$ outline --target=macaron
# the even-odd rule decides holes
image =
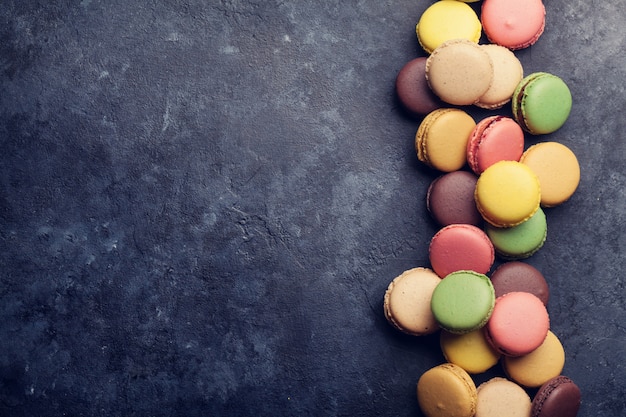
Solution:
[[[431,309],[435,318],[442,329],[455,334],[464,334],[482,328],[488,320],[494,308],[495,294],[491,282],[487,276],[473,271],[466,270],[453,272],[445,277],[437,286],[433,292],[431,300]]]
[[[411,60],[403,66],[397,75],[395,85],[397,97],[405,109],[413,116],[423,116],[437,109],[445,106],[437,96],[432,91],[429,86],[425,77],[425,73],[426,57],[419,57]]]
[[[520,158],[520,162],[529,167],[537,176],[539,180],[541,189],[541,204],[545,207],[552,207],[560,205],[569,199],[575,193],[580,181],[580,168],[577,157],[571,149],[561,143],[552,141],[538,143],[528,148]]]
[[[562,127],[568,118],[572,107],[572,96],[568,86],[560,77],[544,72],[536,72],[525,77],[517,86],[512,97],[512,112],[514,118],[526,132],[536,135],[552,133]]]
[[[540,184],[537,176],[528,166],[516,161],[499,161],[489,167],[480,175],[476,185],[475,198],[478,210],[486,221],[496,227],[511,227],[522,223],[527,220],[539,209],[541,196]]]
[[[545,305],[535,295],[525,292],[510,292],[497,298],[490,318],[485,328],[487,339],[496,350],[507,356],[522,356],[530,353],[539,347],[544,341],[549,330],[549,316]]]
[[[476,386],[469,374],[459,366],[451,363],[444,363],[428,370],[418,379],[416,392],[419,406],[424,415],[428,417],[473,417],[476,411],[477,395]]]
[[[495,44],[485,44],[479,46],[490,56],[492,63],[494,72],[492,82],[488,89],[478,100],[475,104],[479,107],[487,109],[497,109],[502,107],[510,101],[517,86],[523,77],[523,67],[520,61],[514,53],[508,48]]]
[[[515,50],[526,48],[536,43],[543,32],[545,27],[545,7],[542,0],[484,0],[481,9],[481,22],[485,33],[490,42]]]
[[[531,417],[576,417],[581,403],[581,392],[579,387],[569,378],[563,375],[559,375],[545,382],[539,389],[533,398],[531,412]]]
[[[486,339],[482,329],[479,329],[463,334],[456,334],[443,330],[440,333],[440,344],[442,352],[447,362],[453,363],[461,367],[471,374],[477,374],[485,372],[497,364],[501,355],[493,349]]]
[[[528,388],[537,388],[544,384],[561,373],[565,362],[565,353],[561,342],[553,332],[549,331],[546,338],[542,344],[537,349],[526,355],[518,357],[503,356],[502,361],[503,369],[510,379]]]
[[[438,46],[429,56],[426,63],[425,73],[428,84],[432,90],[442,101],[455,105],[470,105],[476,103],[488,90],[492,84],[494,73],[494,68],[489,54],[482,48],[478,44],[465,39],[451,39]]]
[[[441,278],[430,269],[421,267],[417,267],[403,272],[390,283],[385,293],[384,300],[384,313],[386,318],[393,327],[407,334],[418,336],[429,334],[440,329],[430,308],[432,294],[436,286],[441,282]]]
[[[424,11],[416,25],[416,33],[419,43],[426,52],[430,54],[435,49],[445,41],[453,39],[466,39],[477,44],[482,33],[481,23],[476,13],[470,6],[462,2],[441,0],[432,4]]]
[[[507,228],[495,227],[488,224],[484,230],[492,243],[496,252],[500,258],[507,260],[515,260],[528,258],[537,252],[543,245],[547,236],[547,222],[546,215],[540,207],[530,218],[519,225]]]
[[[508,117],[499,115],[495,115],[483,119],[478,122],[469,137],[467,147],[467,161],[470,168],[478,175],[490,166],[497,162],[504,160],[515,161],[519,161],[524,151],[524,133],[520,126],[512,119]]]
[[[496,297],[499,297],[507,293],[520,291],[524,292],[528,292],[534,295],[542,301],[544,305],[548,305],[550,292],[549,287],[543,274],[535,267],[527,263],[519,261],[511,261],[500,264],[493,272],[490,277],[493,285]]]
[[[441,175],[433,180],[429,186],[427,191],[426,200],[427,209],[431,216],[439,225],[444,226],[452,224],[470,224],[476,226],[482,226],[483,220],[476,206],[474,198],[474,191],[478,177],[474,174],[468,171],[458,170]]]
[[[415,147],[418,159],[431,168],[444,172],[451,172],[461,169],[466,163],[466,151],[468,138],[475,125],[474,119],[467,113],[462,110],[453,108],[441,108],[434,111],[425,116],[418,128],[415,138]]]
[[[531,399],[524,389],[519,385],[505,378],[499,377],[494,377],[480,384],[477,389],[477,404],[475,417],[500,417],[504,416],[511,417],[529,417],[531,408]]]
[[[461,270],[471,270],[485,275],[491,268],[495,259],[495,251],[492,243],[483,230],[475,226],[466,224],[451,224],[440,229],[431,239],[429,246],[429,258],[432,269],[442,278],[453,272]]]

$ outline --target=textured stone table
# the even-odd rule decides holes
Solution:
[[[437,174],[418,163],[412,141],[420,120],[407,117],[399,107],[392,90],[396,74],[408,60],[423,55],[414,35],[415,23],[430,1],[313,2],[162,0],[4,1],[0,12],[0,416],[331,416],[420,415],[415,396],[415,383],[423,371],[443,361],[436,337],[410,338],[391,329],[382,315],[382,298],[389,281],[408,267],[427,266],[427,243],[437,229],[424,208],[425,189]],[[549,236],[543,249],[527,261],[544,272],[553,294],[549,305],[552,328],[564,344],[567,357],[563,373],[574,379],[584,392],[580,416],[619,416],[626,407],[626,317],[624,280],[626,243],[625,100],[626,3],[548,0],[546,31],[535,46],[517,53],[527,72],[546,71],[562,76],[571,87],[575,103],[569,120],[559,132],[526,141],[558,140],[578,154],[583,181],[569,202],[548,212]],[[475,119],[491,114],[468,108]],[[496,367],[477,382],[502,372]]]

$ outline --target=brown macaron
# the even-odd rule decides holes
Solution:
[[[533,399],[531,413],[531,417],[574,417],[577,415],[581,401],[581,392],[578,386],[569,378],[563,375],[559,375],[544,383],[539,389]]]
[[[478,177],[471,172],[459,170],[444,174],[432,181],[428,189],[426,198],[427,208],[432,217],[439,225],[444,226],[452,224],[468,224],[479,226],[483,224],[483,220],[476,206],[474,198],[474,192]]]
[[[417,116],[425,115],[439,108],[444,107],[444,103],[433,93],[428,84],[425,75],[426,57],[418,57],[406,63],[397,75],[395,85],[397,96],[400,102],[410,115]]]
[[[532,293],[538,298],[547,306],[550,294],[548,285],[542,273],[530,264],[518,261],[512,261],[501,264],[491,275],[491,280],[495,290],[496,298],[507,293],[520,291]]]

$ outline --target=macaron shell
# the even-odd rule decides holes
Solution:
[[[447,108],[442,108],[429,113],[421,122],[415,135],[415,148],[419,160],[432,168],[444,172],[451,172],[461,169],[466,163],[467,143],[469,136],[475,125],[473,118],[467,113],[459,109]]]
[[[471,270],[483,274],[489,271],[495,260],[495,252],[491,242],[483,230],[475,226],[463,224],[453,224],[441,228],[432,238],[429,247],[429,258],[432,269],[442,278],[453,272],[461,270]]]
[[[433,92],[443,101],[455,105],[470,105],[476,103],[489,89],[493,80],[494,69],[489,54],[477,44],[463,39],[455,39],[445,42],[435,49],[427,59],[425,72],[428,83]]]
[[[519,357],[503,357],[503,367],[507,375],[516,382],[526,387],[531,388],[539,387],[551,379],[559,375],[563,368],[565,361],[565,353],[561,342],[553,332],[549,331],[543,343],[534,351],[526,355]]]
[[[447,361],[458,365],[471,374],[478,374],[486,371],[496,365],[501,355],[494,350],[485,338],[484,333],[481,329],[477,329],[468,333],[462,334],[455,334],[442,330],[440,334],[440,344],[443,354]]]
[[[434,290],[431,300],[431,309],[440,327],[452,333],[459,334],[467,333],[483,327],[489,319],[494,307],[495,293],[488,277],[473,271],[456,271],[445,277]]]
[[[507,48],[496,44],[485,44],[479,46],[490,56],[494,70],[492,82],[489,88],[478,100],[475,104],[479,107],[487,109],[496,109],[500,108],[510,101],[517,86],[523,77],[523,66],[515,54]]]
[[[536,175],[528,166],[515,161],[499,161],[486,169],[480,176],[477,182],[475,193],[475,198],[478,210],[486,221],[497,227],[511,227],[520,224],[531,217],[539,208],[541,196],[539,180]]]
[[[384,297],[384,312],[387,319],[395,328],[405,333],[417,336],[429,334],[440,329],[432,313],[430,306],[432,293],[441,280],[431,269],[418,267],[406,271],[394,279],[389,285]]]
[[[536,393],[533,399],[531,412],[532,417],[575,417],[578,413],[581,401],[581,390],[570,378],[560,375],[543,384]]]
[[[543,32],[545,27],[545,7],[542,0],[527,0],[523,1],[515,0],[484,0],[481,9],[481,21],[484,31],[490,42],[515,50],[525,48],[535,43]]]
[[[416,34],[419,42],[423,49],[429,54],[444,42],[453,39],[466,39],[477,44],[482,33],[482,27],[479,19],[475,11],[468,5],[462,2],[456,1],[448,1],[442,0],[434,3],[425,10],[421,16],[416,26]]]
[[[577,157],[571,149],[559,142],[542,142],[534,145],[528,148],[521,157],[520,161],[531,169],[537,176],[539,180],[541,189],[541,204],[545,207],[553,207],[561,204],[568,200],[575,192],[580,182],[580,168]]]
[[[417,397],[419,406],[423,413],[428,417],[473,417],[476,410],[477,394],[475,385],[468,373],[458,366],[450,363],[444,363],[428,370],[419,378],[417,385]]]
[[[436,222],[443,227],[452,224],[470,224],[476,226],[482,225],[483,220],[476,206],[474,199],[474,191],[478,177],[471,172],[458,170],[441,175],[431,182],[427,191],[426,202],[428,211]]]
[[[428,85],[425,75],[426,57],[418,57],[405,64],[399,72],[397,76],[395,85],[398,98],[405,109],[414,116],[425,115],[439,108],[445,107],[444,105],[432,91]]]
[[[524,78],[517,87],[512,99],[513,115],[515,119],[522,127],[527,132],[535,135],[552,133],[562,127],[568,119],[572,105],[572,97],[568,86],[562,79],[554,75],[546,73],[534,73]]]
[[[542,301],[547,307],[549,299],[549,288],[544,276],[537,268],[527,263],[519,261],[512,261],[501,264],[491,275],[491,280],[494,287],[496,298],[510,292],[528,292],[534,295]]]
[[[477,386],[477,405],[475,417],[529,417],[531,410],[531,399],[523,388],[517,384],[505,378],[495,377]]]
[[[470,167],[478,176],[486,169],[497,162],[505,160],[512,161],[519,161],[524,151],[524,134],[522,129],[513,119],[503,116],[490,116],[479,121],[468,139],[467,154],[467,160]]]
[[[511,292],[497,298],[490,318],[486,326],[486,336],[494,348],[503,354],[509,356],[522,356],[530,353],[539,347],[544,341],[549,330],[549,316],[545,305],[535,295],[525,292]]]
[[[487,235],[493,244],[497,254],[502,258],[506,260],[524,259],[530,257],[542,247],[547,237],[547,220],[543,210],[540,207],[529,219],[519,225],[507,228],[501,228],[487,225],[485,230]]]

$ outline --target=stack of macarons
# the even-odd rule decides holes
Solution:
[[[537,252],[547,239],[548,210],[569,200],[580,182],[580,167],[573,151],[557,141],[542,141],[526,147],[526,135],[551,135],[565,124],[573,104],[570,90],[560,77],[543,71],[526,75],[514,51],[534,45],[545,30],[545,8],[541,0],[482,0],[480,15],[468,4],[479,0],[438,0],[426,9],[416,25],[417,40],[427,56],[414,58],[401,69],[396,78],[397,97],[408,112],[422,119],[415,134],[415,149],[419,161],[439,173],[427,189],[426,208],[439,228],[429,243],[429,263],[401,273],[388,286],[384,299],[384,316],[398,330],[417,337],[438,332],[445,363],[427,371],[418,379],[417,396],[421,410],[428,416],[449,416],[487,417],[500,415],[544,417],[549,415],[576,416],[582,395],[574,382],[561,374],[566,360],[563,345],[551,329],[548,309],[549,285],[539,270],[523,261]],[[476,386],[472,377],[493,368],[498,363],[505,374]],[[474,118],[470,113],[473,107],[497,112],[510,102],[511,113]],[[479,44],[483,32],[489,43]]]

